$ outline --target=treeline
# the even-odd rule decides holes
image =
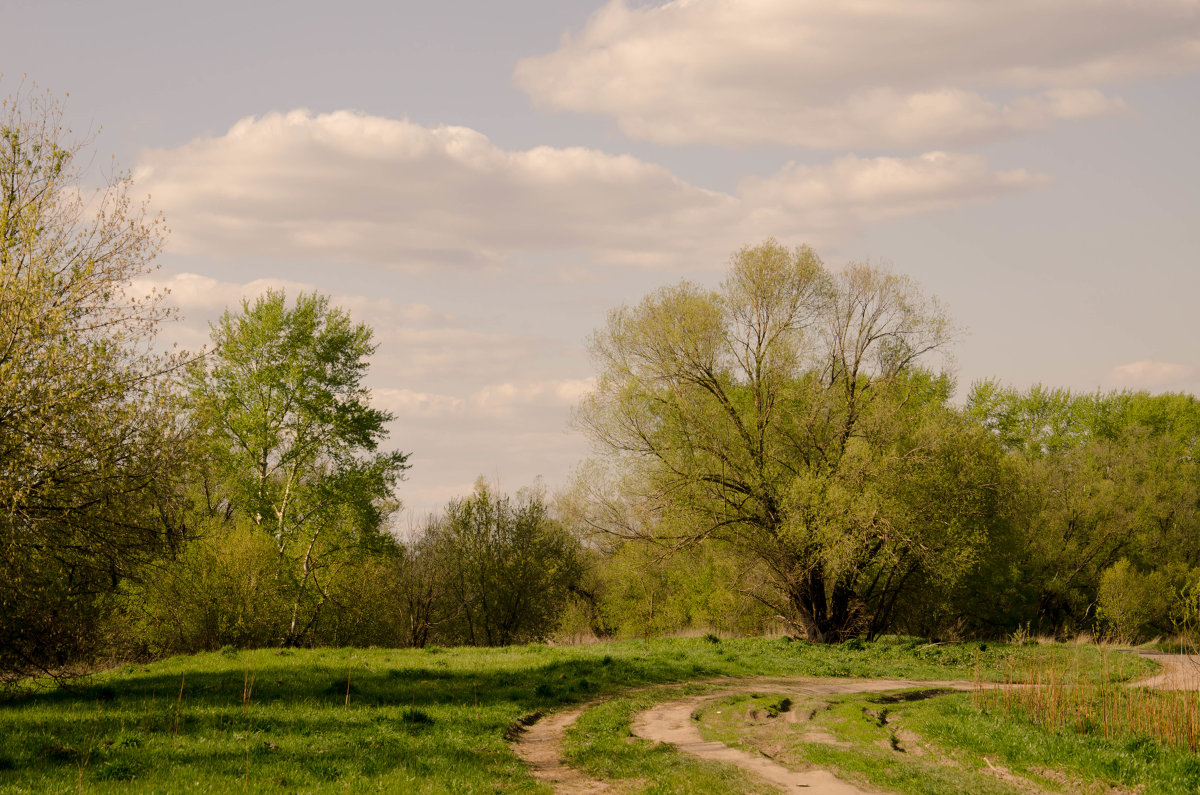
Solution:
[[[1080,395],[1037,387],[1022,393],[990,382],[974,386],[963,413],[985,430],[1001,451],[1005,492],[999,541],[978,566],[978,586],[973,586],[964,616],[977,631],[1000,631],[1024,624],[1042,632],[1060,634],[1094,630],[1126,641],[1193,630],[1200,614],[1200,403],[1193,395],[1116,392]]]
[[[130,200],[131,182],[120,175],[95,197],[79,190],[78,146],[68,142],[53,102],[20,97],[5,104],[0,128],[0,679],[70,672],[101,659],[271,645],[492,645],[581,636],[622,637],[687,631],[790,632],[826,643],[896,631],[937,637],[1094,632],[1130,639],[1192,627],[1200,604],[1200,406],[1192,395],[1089,394],[977,384],[963,406],[952,403],[953,381],[933,365],[955,334],[946,313],[905,278],[859,264],[832,274],[809,249],[786,250],[772,241],[738,252],[719,291],[683,283],[616,310],[591,343],[600,378],[576,416],[600,452],[565,493],[549,496],[535,487],[508,496],[483,483],[407,534],[393,532],[408,455],[384,450],[389,414],[372,406],[363,382],[375,347],[371,330],[319,295],[266,294],[222,315],[203,354],[155,355],[153,335],[170,315],[159,296],[136,290],[162,245],[163,225]]]
[[[600,379],[579,410],[579,421],[605,455],[579,484],[580,524],[611,536],[683,548],[723,544],[759,573],[761,588],[745,590],[797,631],[820,643],[900,631],[924,636],[1104,633],[1129,640],[1195,626],[1200,575],[1200,405],[1190,394],[1102,393],[1083,395],[1037,387],[1023,392],[988,382],[974,385],[963,407],[952,402],[953,380],[936,366],[955,332],[944,310],[904,277],[859,263],[831,273],[810,248],[789,250],[769,241],[734,254],[727,278],[715,292],[687,282],[657,290],[636,305],[618,308],[591,341]]]

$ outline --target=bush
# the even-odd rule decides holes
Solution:
[[[1155,624],[1162,625],[1168,621],[1172,605],[1172,591],[1165,571],[1155,571],[1147,574],[1140,572],[1125,559],[1121,559],[1102,573],[1097,596],[1097,615],[1101,631],[1109,637],[1120,642],[1134,642],[1145,637]]]
[[[279,572],[278,551],[272,538],[253,527],[236,525],[214,527],[208,534],[187,544],[177,558],[145,568],[137,580],[123,583],[116,596],[109,626],[112,645],[118,654],[139,656],[212,651],[228,646],[242,648],[279,644],[286,631],[287,599]]]

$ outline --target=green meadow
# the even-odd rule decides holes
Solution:
[[[1126,678],[1142,675],[1153,666],[1131,655],[1106,654],[1091,646],[978,644],[932,645],[915,638],[886,638],[875,643],[811,644],[786,638],[723,639],[710,636],[555,647],[539,644],[498,648],[355,649],[227,651],[180,657],[98,673],[65,689],[30,686],[0,706],[0,791],[5,792],[543,792],[549,789],[532,778],[509,744],[519,719],[595,699],[567,739],[566,752],[572,764],[633,789],[711,791],[753,790],[753,783],[734,772],[691,761],[667,747],[629,740],[629,720],[638,709],[681,692],[652,686],[746,676],[813,676],[1004,680],[1033,662],[1070,658],[1079,678],[1096,677],[1102,671]]]

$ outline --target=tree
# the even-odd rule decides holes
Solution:
[[[1193,396],[1119,392],[1080,395],[1035,386],[1025,392],[984,381],[974,386],[967,402],[967,414],[999,440],[1014,476],[1013,498],[1004,510],[1020,541],[1009,560],[1014,587],[1003,589],[1014,597],[1008,614],[1021,613],[1045,631],[1068,631],[1094,628],[1098,607],[1107,603],[1111,621],[1114,595],[1145,574],[1148,582],[1177,582],[1200,563],[1200,463],[1200,403]],[[1121,632],[1132,632],[1127,612],[1119,622]],[[1106,575],[1109,585],[1102,600],[1100,590]]]
[[[302,293],[290,309],[283,291],[270,291],[253,302],[244,301],[240,313],[225,312],[213,329],[214,352],[209,366],[194,370],[191,380],[195,417],[210,432],[218,488],[208,493],[209,512],[245,516],[274,538],[285,576],[289,579],[293,596],[284,643],[298,644],[314,626],[330,596],[331,581],[342,565],[389,541],[383,534],[384,520],[395,507],[394,486],[408,466],[406,453],[377,451],[392,415],[369,405],[369,392],[362,384],[374,346],[369,326],[353,323],[347,312],[330,306],[327,297]]]
[[[581,558],[576,540],[550,516],[541,492],[529,490],[519,493],[516,499],[494,493],[481,479],[470,497],[450,501],[442,527],[434,529],[445,560],[441,568],[448,580],[448,592],[460,609],[457,617],[462,640],[473,645],[498,646],[518,642],[544,639],[556,629],[559,614],[581,573]]]
[[[0,676],[56,668],[86,653],[96,594],[112,589],[140,562],[178,540],[174,478],[184,460],[168,376],[177,362],[148,353],[155,326],[168,314],[155,295],[134,295],[131,282],[151,270],[164,233],[162,222],[132,202],[130,178],[119,174],[96,192],[85,188],[79,160],[86,144],[72,140],[62,124],[60,107],[48,98],[17,95],[0,104]]]
[[[890,626],[905,594],[934,582],[951,583],[967,574],[987,534],[991,492],[985,487],[995,463],[983,435],[947,406],[952,382],[920,366],[949,343],[953,330],[943,310],[906,279],[859,263],[831,275],[810,248],[788,249],[769,241],[737,252],[718,293],[686,282],[656,291],[636,306],[616,309],[590,346],[599,370],[598,385],[578,409],[578,421],[622,473],[619,483],[630,499],[596,499],[591,524],[623,535],[667,537],[684,546],[709,537],[731,543],[762,561],[771,572],[787,609],[811,640],[835,641],[860,632],[875,634]],[[952,487],[953,500],[938,496]]]

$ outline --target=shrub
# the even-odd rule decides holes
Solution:
[[[117,653],[158,656],[167,654],[217,650],[227,647],[242,648],[277,644],[283,637],[287,612],[284,584],[279,576],[278,553],[273,539],[255,528],[235,525],[219,527],[186,545],[177,558],[144,569],[137,581],[126,581],[118,591],[109,625],[112,644]]]
[[[1164,624],[1168,619],[1172,604],[1172,592],[1164,572],[1158,571],[1145,574],[1133,567],[1127,559],[1121,559],[1104,571],[1101,576],[1097,596],[1097,616],[1101,629],[1107,636],[1120,642],[1134,642],[1144,637],[1151,624]]]

